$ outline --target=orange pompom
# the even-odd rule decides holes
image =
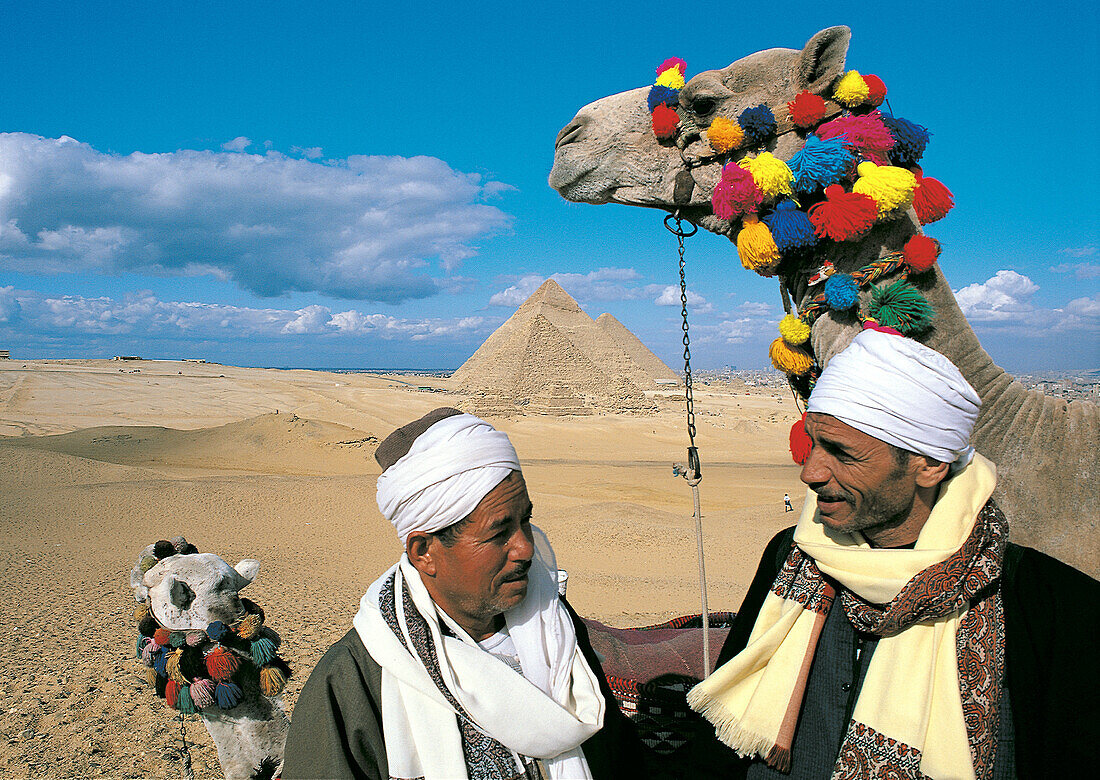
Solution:
[[[920,273],[929,270],[937,259],[941,250],[939,242],[927,235],[919,234],[909,239],[903,249],[904,263],[910,269],[910,273]]]
[[[229,680],[239,667],[240,663],[238,658],[224,647],[218,647],[205,655],[205,663],[207,670],[212,678],[217,681],[222,682]]]
[[[153,638],[155,642],[163,647],[169,646],[171,631],[165,628],[158,628],[154,633]]]

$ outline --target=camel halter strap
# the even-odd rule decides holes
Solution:
[[[683,221],[678,210],[664,217],[664,226],[677,237],[681,294],[684,355],[686,424],[689,443],[687,450],[687,469],[678,464],[673,465],[673,474],[684,478],[692,489],[701,599],[701,614],[703,630],[703,655],[704,679],[710,675],[709,611],[708,607],[700,503],[698,486],[701,479],[701,464],[695,440],[696,431],[692,387],[692,377],[690,361],[690,341],[685,270],[684,239],[695,235],[699,227],[688,220],[689,229],[684,231]]]

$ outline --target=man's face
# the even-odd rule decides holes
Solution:
[[[873,539],[875,532],[893,528],[905,522],[913,511],[917,489],[917,482],[912,462],[899,464],[891,447],[884,442],[858,430],[830,415],[810,412],[806,417],[805,427],[813,446],[800,474],[801,480],[817,493],[817,503],[822,523],[828,528],[842,532],[862,531]]]
[[[484,496],[472,512],[450,547],[445,546],[438,536],[433,536],[429,546],[436,573],[431,579],[433,599],[464,628],[485,623],[522,602],[527,593],[528,573],[534,552],[533,538],[530,522],[532,507],[522,474],[515,471]]]

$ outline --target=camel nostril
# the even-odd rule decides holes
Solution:
[[[575,141],[579,138],[584,127],[588,121],[580,117],[576,117],[559,132],[555,144],[555,149]]]

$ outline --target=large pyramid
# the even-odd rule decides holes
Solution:
[[[588,414],[598,410],[641,411],[656,408],[644,391],[655,387],[657,379],[676,380],[677,376],[609,313],[594,322],[554,280],[548,279],[503,323],[453,375],[454,388],[472,394],[474,412],[503,415],[524,411],[547,414]]]

